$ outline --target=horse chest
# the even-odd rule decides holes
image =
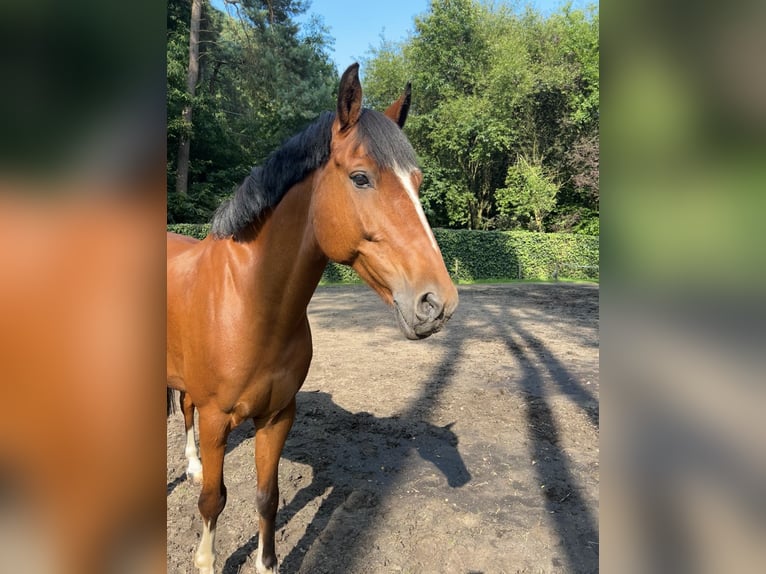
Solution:
[[[280,411],[287,406],[303,384],[308,371],[312,356],[311,342],[310,337],[300,336],[281,346],[264,345],[259,348],[251,348],[252,354],[242,351],[236,365],[225,373],[219,373],[218,402],[224,412],[231,412],[235,419],[235,424],[246,418],[267,418]]]

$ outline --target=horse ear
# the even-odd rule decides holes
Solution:
[[[408,82],[400,98],[389,106],[384,113],[388,117],[398,124],[400,128],[403,128],[405,122],[408,114],[411,100],[411,83]]]
[[[341,132],[345,131],[354,125],[358,120],[361,114],[362,106],[362,90],[358,75],[359,63],[354,63],[346,69],[341,78],[338,96],[337,113],[337,117]]]

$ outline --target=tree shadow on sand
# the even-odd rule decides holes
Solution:
[[[554,415],[549,395],[556,390],[577,405],[596,430],[599,426],[599,411],[598,400],[537,336],[523,328],[517,321],[494,321],[498,336],[516,359],[519,367],[519,388],[522,392],[524,412],[530,438],[529,447],[531,459],[535,461],[535,470],[539,483],[546,486],[543,492],[546,508],[558,535],[568,572],[587,573],[598,571],[598,525],[593,510],[583,497],[569,458],[561,445],[561,425]]]
[[[472,478],[457,449],[458,438],[448,425],[443,427],[409,416],[378,417],[366,412],[352,413],[334,403],[330,394],[323,392],[300,392],[298,396],[298,415],[283,452],[282,458],[312,467],[312,479],[310,484],[303,486],[289,502],[278,511],[277,522],[278,530],[315,499],[325,497],[303,536],[280,562],[280,571],[296,572],[309,563],[311,572],[321,572],[323,562],[333,571],[343,571],[351,564],[341,563],[353,559],[347,551],[378,519],[381,504],[398,482],[398,475],[407,468],[411,457],[416,454],[433,464],[453,489],[464,485]],[[234,574],[257,548],[258,536],[256,531],[251,538],[228,557],[223,569],[224,574]],[[253,434],[252,424],[235,429],[229,440],[230,450]],[[305,479],[296,471],[287,478],[298,486]],[[319,554],[333,557],[329,563]],[[338,472],[346,478],[338,483]],[[320,538],[321,544],[313,545]]]

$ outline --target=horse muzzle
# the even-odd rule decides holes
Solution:
[[[451,316],[457,306],[458,299],[456,291],[448,297],[443,297],[436,293],[429,291],[413,297],[403,296],[399,297],[395,296],[393,301],[398,324],[402,332],[408,339],[416,340],[425,338],[439,331]]]

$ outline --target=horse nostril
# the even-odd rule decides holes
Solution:
[[[442,317],[444,309],[444,305],[434,293],[428,292],[420,297],[417,308],[416,315],[422,321],[432,321]]]

